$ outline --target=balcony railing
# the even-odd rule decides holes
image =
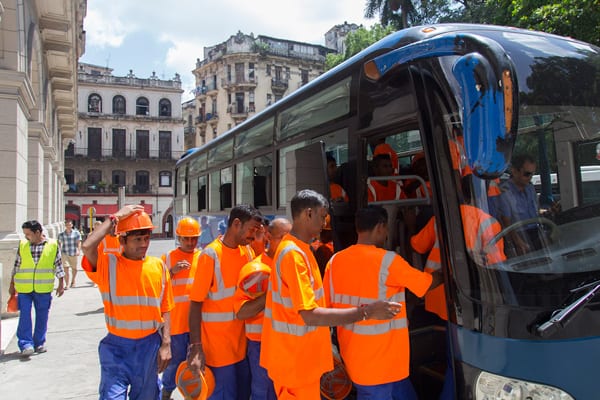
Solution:
[[[195,126],[189,125],[184,127],[184,134],[194,134],[195,132]]]
[[[287,90],[289,80],[287,79],[282,79],[272,78],[271,83],[272,89],[278,91],[283,91]]]
[[[68,184],[68,189],[66,193],[71,194],[103,194],[117,194],[119,187],[125,186],[125,193],[131,195],[131,194],[154,195],[158,193],[158,187],[155,185],[138,185],[132,184],[128,185],[124,185],[101,183],[92,184],[85,182],[81,182],[77,183]]]
[[[83,73],[78,73],[78,80],[82,82],[103,84],[137,86],[146,87],[168,88],[177,89],[181,89],[181,81],[179,80],[144,79],[126,76],[127,77],[122,77],[107,75],[95,75]]]
[[[256,77],[251,77],[253,78],[247,77],[233,77],[230,79],[223,78],[222,81],[221,86],[224,88],[243,86],[253,87],[257,85],[257,81]]]
[[[73,151],[65,151],[64,155],[66,159],[88,159],[101,160],[116,159],[121,160],[138,159],[151,159],[176,160],[180,158],[184,151],[171,151],[152,149],[153,150],[143,149],[133,149],[111,148],[96,149],[80,148],[74,148]]]

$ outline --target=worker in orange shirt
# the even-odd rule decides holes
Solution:
[[[140,205],[128,205],[113,214],[88,236],[82,246],[84,257],[81,264],[90,279],[97,284],[102,295],[108,335],[100,342],[99,353],[101,376],[99,391],[101,399],[123,399],[128,396],[132,399],[158,399],[160,395],[160,381],[157,375],[166,368],[171,358],[170,335],[170,312],[174,306],[173,293],[171,287],[169,273],[160,259],[146,255],[150,241],[150,235],[154,227],[150,218]],[[116,226],[123,249],[122,254],[98,253],[98,246],[104,237]]]
[[[197,266],[197,261],[200,251],[197,246],[201,232],[200,225],[196,219],[189,217],[184,217],[177,223],[176,234],[179,246],[168,253],[162,255],[162,259],[170,273],[175,304],[175,308],[171,312],[171,348],[172,358],[168,366],[163,373],[162,378],[163,383],[162,400],[170,400],[172,392],[176,389],[175,375],[179,364],[186,359],[189,342],[189,295]]]
[[[250,373],[246,357],[247,343],[244,331],[244,322],[234,317],[233,298],[241,268],[255,257],[250,246],[264,219],[257,209],[248,205],[239,205],[232,208],[229,216],[227,229],[222,237],[216,239],[204,248],[198,260],[198,265],[190,297],[191,302],[189,318],[190,330],[190,343],[187,361],[191,371],[196,374],[203,370],[205,365],[209,366],[215,377],[215,388],[211,398],[231,400],[248,399],[250,394]]]
[[[332,307],[343,310],[360,306],[361,302],[369,302],[388,299],[403,305],[400,311],[391,321],[363,321],[336,327],[340,353],[347,371],[357,390],[357,399],[416,399],[416,394],[409,379],[410,348],[408,326],[405,303],[405,287],[421,298],[430,288],[441,284],[443,279],[438,272],[433,280],[432,275],[414,268],[400,256],[392,251],[386,251],[384,247],[388,232],[388,215],[386,210],[379,206],[369,206],[356,212],[355,222],[358,239],[357,243],[335,254],[328,263],[324,280],[325,294]]]
[[[259,365],[262,327],[266,295],[266,291],[257,298],[243,291],[238,284],[234,298],[234,309],[237,318],[245,321],[245,330],[248,341],[247,355],[250,367],[252,380],[251,385],[251,400],[275,400],[276,398],[272,380],[268,376],[267,371]],[[259,255],[252,261],[244,266],[240,272],[240,280],[244,270],[271,270],[273,266],[273,258],[277,248],[282,239],[291,229],[291,224],[286,218],[275,218],[267,227],[265,236],[266,252]]]
[[[333,234],[331,226],[331,216],[328,214],[326,218],[326,222],[324,226],[321,231],[320,235],[319,246],[314,251],[315,258],[319,266],[321,277],[323,277],[327,263],[333,254],[334,253],[333,238]]]
[[[368,197],[368,202],[394,200],[398,200],[403,197],[401,184],[402,183],[396,180],[379,180],[367,179]],[[377,177],[392,176],[394,175],[394,170],[389,154],[379,154],[374,157],[373,160],[374,175]]]
[[[373,151],[373,158],[381,154],[384,154],[389,156],[391,160],[394,173],[396,175],[399,171],[399,165],[398,156],[395,150],[390,145],[385,142],[385,137],[379,141],[379,142],[375,147]]]
[[[312,190],[305,189],[295,194],[291,200],[290,206],[293,223],[291,232],[284,236],[275,253],[273,269],[270,275],[263,324],[260,365],[267,369],[269,377],[273,380],[277,399],[320,399],[320,378],[323,373],[333,369],[333,357],[329,329],[326,327],[353,323],[368,319],[390,319],[400,311],[401,304],[394,302],[380,301],[345,309],[327,308],[318,266],[310,247],[310,242],[322,229],[327,215],[328,203],[324,196]]]
[[[336,159],[332,156],[328,154],[327,157],[327,171],[329,183],[330,193],[330,197],[332,202],[348,202],[349,199],[345,191],[342,186],[335,182],[336,177],[337,173],[337,163]]]
[[[503,239],[491,245],[491,241],[502,229],[500,223],[493,217],[476,207],[466,204],[461,204],[460,209],[463,228],[468,253],[477,264],[483,266],[492,265],[506,260]],[[442,262],[435,218],[433,216],[424,228],[409,240],[414,250],[422,254],[429,253],[424,271],[433,273],[441,270]],[[447,305],[444,284],[427,293],[425,300],[425,309],[437,315],[444,321],[448,321]],[[454,398],[454,389],[452,371],[452,365],[449,354],[445,380],[440,399],[449,400]],[[471,178],[468,176],[463,178],[463,186],[469,183]],[[463,188],[466,195],[466,200],[470,199],[468,188]]]

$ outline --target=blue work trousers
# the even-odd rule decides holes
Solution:
[[[40,293],[33,292],[29,293],[18,293],[18,306],[20,313],[17,330],[18,346],[20,350],[30,347],[37,347],[45,344],[46,338],[48,319],[52,298],[51,293]],[[35,310],[35,327],[32,333],[32,304]]]
[[[272,380],[269,377],[266,369],[259,365],[261,342],[257,341],[248,340],[247,354],[251,375],[251,396],[252,400],[277,400]]]
[[[417,396],[413,386],[408,377],[399,381],[377,385],[360,385],[355,383],[357,394],[357,400],[417,400]]]
[[[250,390],[251,380],[250,371],[247,358],[244,358],[242,361],[228,366],[218,367],[209,366],[215,378],[215,388],[208,400],[248,400],[250,397]]]
[[[171,351],[172,357],[169,364],[162,374],[162,379],[163,389],[170,392],[174,391],[176,387],[176,372],[181,362],[185,361],[187,357],[187,350],[189,342],[189,333],[182,333],[184,334],[172,335],[171,338]]]
[[[132,400],[159,400],[161,385],[158,375],[157,355],[161,342],[160,334],[155,333],[140,339],[133,339],[123,338],[109,333],[99,344],[99,355],[101,370],[101,379],[99,388],[100,400],[124,400],[128,398]]]

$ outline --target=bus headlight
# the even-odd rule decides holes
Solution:
[[[486,372],[481,372],[478,377],[475,386],[476,400],[546,400],[574,400],[574,398],[562,390],[546,385],[516,379],[493,374]]]

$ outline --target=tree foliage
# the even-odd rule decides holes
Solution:
[[[369,29],[365,28],[361,26],[355,31],[348,34],[345,43],[346,48],[344,54],[328,54],[326,60],[326,71],[336,66],[347,59],[348,59],[379,40],[393,32],[394,28],[391,26],[384,27],[379,24],[375,24]]]

